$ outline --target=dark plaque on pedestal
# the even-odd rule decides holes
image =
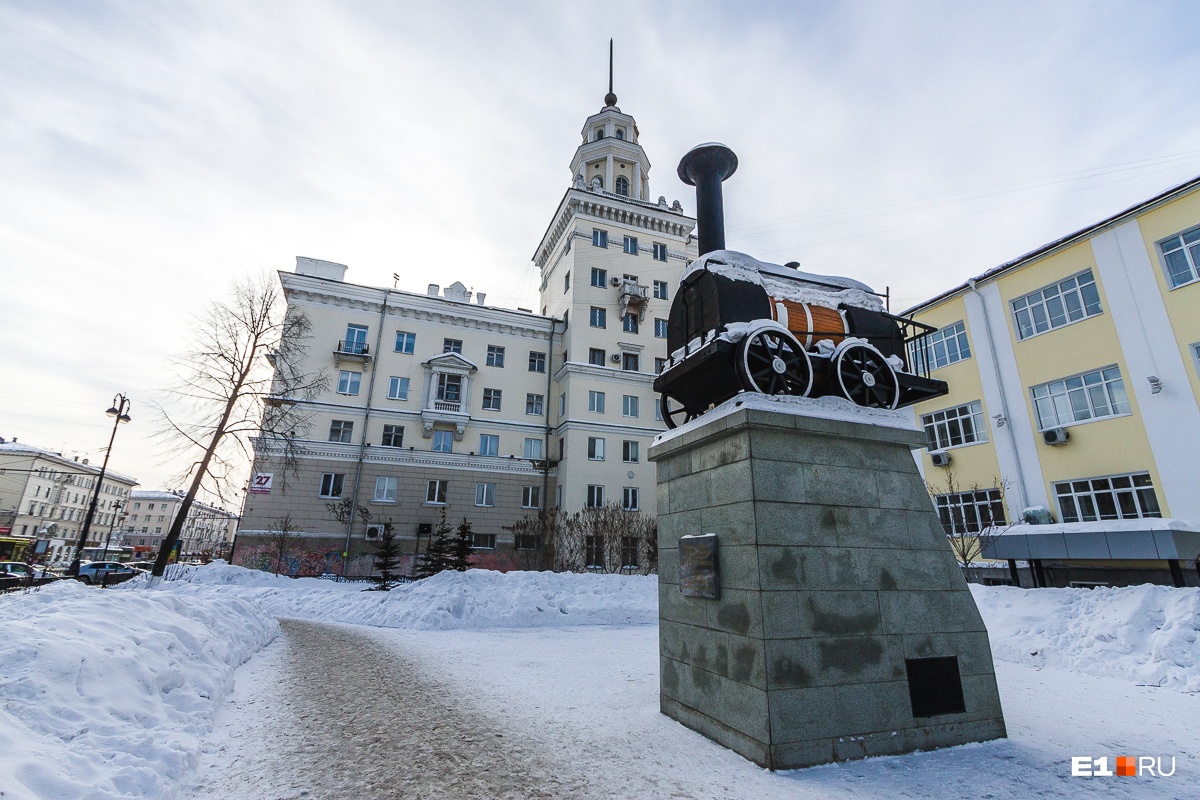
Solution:
[[[717,560],[717,538],[715,534],[694,536],[685,536],[680,538],[678,547],[680,591],[684,596],[711,599],[719,599],[719,586]]]

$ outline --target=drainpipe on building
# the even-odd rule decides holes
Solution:
[[[369,445],[368,438],[368,427],[373,398],[373,389],[378,367],[383,327],[386,315],[386,306],[391,290],[385,289],[379,319],[376,343],[368,386],[360,443],[351,495],[351,501],[346,527],[346,534],[341,569],[340,578],[345,580],[349,554],[352,530],[358,506],[359,487],[366,449]]]
[[[544,407],[545,424],[543,461],[541,501],[539,513],[539,517],[544,519],[548,510],[549,499],[548,494],[548,476],[550,468],[551,454],[551,448],[550,441],[551,437],[550,412],[552,399],[553,351],[554,336],[558,320],[552,317],[546,364],[547,368],[547,383]]]

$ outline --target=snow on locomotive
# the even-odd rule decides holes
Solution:
[[[660,394],[663,420],[673,428],[742,392],[813,397],[836,395],[862,406],[892,409],[947,394],[947,383],[910,370],[908,348],[923,348],[925,338],[934,328],[887,312],[880,296],[865,285],[847,278],[813,275],[789,266],[767,264],[741,253],[725,250],[720,183],[736,169],[736,156],[724,145],[708,144],[692,149],[679,164],[679,178],[696,186],[701,257],[687,268],[674,297],[668,321],[668,362],[653,386]]]

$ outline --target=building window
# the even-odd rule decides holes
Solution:
[[[655,318],[654,323],[654,334],[656,338],[667,338],[668,321],[665,319]]]
[[[479,454],[485,456],[497,456],[498,452],[499,436],[495,434],[480,434]]]
[[[640,357],[638,353],[622,353],[622,370],[627,371],[632,371],[637,372],[640,368]]]
[[[909,344],[909,361],[917,372],[925,372],[932,369],[937,369],[971,357],[964,322],[959,321]]]
[[[373,502],[396,502],[398,487],[398,477],[381,476],[376,479],[373,497]]]
[[[443,373],[439,373],[436,399],[444,403],[457,404],[461,401],[462,380],[462,376]],[[457,411],[459,409],[455,408],[453,410]]]
[[[638,241],[636,237],[629,236],[625,236],[623,243],[623,252],[627,254],[636,255],[638,254]]]
[[[657,375],[662,373],[666,366],[667,360],[664,358],[660,358],[656,357],[654,360],[654,366],[655,374]]]
[[[413,354],[415,347],[415,334],[410,332],[396,331],[395,352],[406,354]]]
[[[496,534],[472,533],[472,549],[495,549],[496,543]]]
[[[587,485],[587,495],[586,506],[589,508],[601,508],[604,504],[604,487],[601,485]]]
[[[615,188],[615,193],[620,196],[629,197],[629,180],[623,176],[619,176],[614,180]],[[622,131],[618,130],[617,133],[617,138],[623,138]]]
[[[524,458],[532,460],[540,460],[542,457],[543,440],[539,438],[524,438]]]
[[[604,288],[607,284],[607,270],[599,268],[591,268],[591,284],[593,287]]]
[[[502,389],[485,388],[483,391],[483,410],[501,411],[501,405]]]
[[[1198,374],[1200,374],[1200,343],[1195,343],[1190,346],[1190,348]]]
[[[639,489],[636,487],[624,487],[622,491],[622,509],[628,511],[638,511],[640,507],[639,502]]]
[[[1054,488],[1059,506],[1061,522],[1067,523],[1151,517],[1162,517],[1149,473],[1138,473],[1054,483]]]
[[[495,504],[495,496],[496,484],[492,483],[476,483],[475,505],[482,507],[493,507]]]
[[[344,474],[324,473],[321,478],[319,496],[327,498],[336,498],[342,496],[344,479]]]
[[[639,330],[639,327],[637,315],[631,313],[629,314],[625,314],[622,320],[622,327],[624,332],[636,334]]]
[[[588,437],[588,460],[602,461],[605,460],[605,439],[597,437]]]
[[[406,377],[391,376],[389,380],[388,395],[388,399],[401,400],[407,400],[409,388],[410,379]]]
[[[636,396],[624,395],[622,399],[622,415],[626,417],[633,417],[635,418],[639,416],[639,398]]]
[[[570,288],[570,278],[571,274],[569,270],[564,274],[564,285],[563,292],[566,293]]]
[[[653,259],[664,262],[667,261],[667,246],[663,243],[653,243]],[[658,299],[666,299],[666,282],[658,281],[654,281],[654,297]]]
[[[531,415],[536,415],[541,416],[544,412],[544,396],[540,394],[527,394],[526,409],[526,414]]]
[[[521,508],[540,508],[540,497],[541,487],[537,486],[526,486],[522,488],[522,493]],[[517,548],[520,549],[527,549],[525,548]]]
[[[565,437],[560,437],[558,440],[558,460],[561,461],[565,459],[565,449],[566,441]]]
[[[333,420],[331,424],[329,438],[329,442],[348,443],[352,442],[352,436],[353,422],[341,420]]]
[[[968,404],[922,415],[921,422],[927,437],[927,450],[932,451],[987,441],[986,433],[980,400]]]
[[[1200,277],[1200,228],[1196,228],[1160,242],[1159,247],[1165,267],[1167,276],[1173,288],[1195,281]]]
[[[427,486],[427,492],[426,503],[433,504],[445,504],[447,495],[448,485],[448,481],[444,480],[429,480]]]
[[[503,346],[487,345],[486,366],[504,368],[504,363],[505,349]]]
[[[342,352],[357,354],[361,354],[367,352],[367,346],[366,341],[368,330],[367,326],[351,324],[347,326],[346,338],[343,344]]]
[[[394,425],[384,425],[381,446],[392,447],[403,447],[403,436],[404,430],[402,426]]]
[[[450,338],[444,338],[443,347],[443,353],[451,353],[462,354],[462,348],[463,344],[462,340]]]
[[[361,372],[354,371],[342,370],[339,374],[337,389],[337,393],[341,394],[354,396],[358,395],[361,379]]]
[[[1045,430],[1091,419],[1115,416],[1130,413],[1130,406],[1118,366],[1108,367],[1030,388],[1038,418],[1038,430]]]
[[[591,327],[600,328],[606,328],[606,309],[598,307],[590,307],[589,323]]]
[[[627,463],[639,463],[639,442],[635,440],[624,440],[622,446],[622,460]]]
[[[606,230],[598,229],[593,229],[592,242],[593,246],[603,248],[607,248],[608,239]]]
[[[588,364],[604,367],[605,365],[606,351],[598,348],[589,348]]]
[[[935,507],[944,530],[949,535],[976,533],[987,528],[1006,525],[1002,494],[999,489],[990,489],[940,495],[934,496]]]
[[[545,373],[546,369],[546,352],[529,351],[528,372]]]
[[[596,535],[585,536],[585,568],[595,570],[603,570],[604,566],[604,557],[603,536]]]
[[[1023,339],[1102,313],[1098,292],[1091,269],[1011,301],[1019,338]]]
[[[565,392],[560,394],[560,417],[566,415],[567,407],[567,396]]]
[[[530,534],[519,534],[514,537],[514,546],[516,550],[536,550],[540,549],[541,544],[539,536]]]
[[[434,430],[432,436],[432,450],[435,452],[441,452],[448,453],[452,452],[453,446],[453,432],[446,430]]]
[[[604,413],[605,407],[605,393],[597,391],[589,391],[589,412]]]
[[[640,539],[637,537],[622,537],[621,556],[621,563],[622,569],[635,570],[639,568],[639,563]]]

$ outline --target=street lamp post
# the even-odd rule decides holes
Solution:
[[[85,545],[96,510],[99,496],[105,475],[115,436],[119,424],[131,421],[128,412],[131,406],[130,401],[122,393],[114,396],[113,405],[106,413],[114,418],[114,425],[109,444],[87,513],[77,543],[72,561],[67,571],[68,576],[78,576],[82,551]]]
[[[122,501],[114,501],[112,508],[112,514],[110,522],[110,528],[106,537],[102,560],[107,562],[107,554],[112,535],[120,512],[123,507]]]

